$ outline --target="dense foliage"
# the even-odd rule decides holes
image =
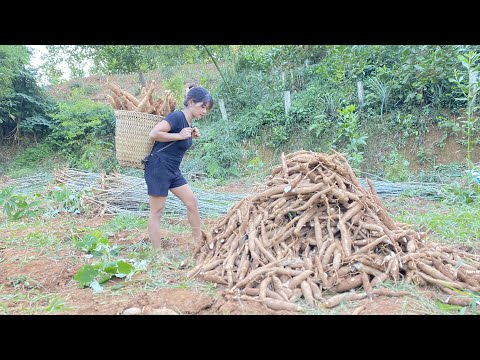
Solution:
[[[326,152],[330,147],[346,153],[355,169],[373,171],[392,179],[409,180],[411,163],[405,157],[406,148],[415,149],[418,162],[428,168],[436,166],[435,147],[442,148],[449,136],[466,149],[469,166],[475,166],[475,148],[478,144],[479,124],[477,120],[479,79],[478,75],[480,46],[441,45],[275,45],[250,46],[246,45],[54,45],[50,45],[41,72],[53,83],[60,83],[59,63],[67,62],[73,77],[82,77],[86,60],[93,65],[91,72],[101,75],[131,74],[140,82],[149,71],[159,71],[165,75],[161,87],[175,89],[181,103],[183,85],[192,78],[192,73],[174,70],[186,64],[201,67],[208,63],[215,66],[218,79],[201,78],[200,83],[210,89],[217,104],[202,125],[202,135],[186,158],[185,168],[218,179],[264,171],[280,153],[302,149]],[[1,71],[7,75],[0,79],[0,124],[3,130],[3,140],[15,133],[17,142],[21,141],[21,134],[46,135],[46,143],[55,151],[63,154],[71,164],[88,169],[115,168],[113,149],[114,118],[109,108],[89,99],[81,83],[68,99],[56,100],[53,105],[35,83],[35,71],[27,67],[29,52],[25,46],[0,46]],[[444,132],[443,138],[432,144],[425,144],[426,133],[434,127]],[[218,106],[220,99],[224,101],[228,119],[224,119]]]
[[[47,115],[47,113],[54,103],[48,100],[44,90],[39,87],[36,78],[36,72],[28,66],[30,59],[30,51],[24,46],[12,46],[0,45],[0,144],[5,138],[14,140],[17,144],[21,141],[23,132],[33,134],[36,138],[46,134],[52,126],[51,120]]]

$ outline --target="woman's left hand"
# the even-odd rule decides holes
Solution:
[[[194,127],[192,133],[192,138],[199,138],[200,136],[200,130],[196,127]]]

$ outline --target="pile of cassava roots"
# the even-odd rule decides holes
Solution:
[[[344,155],[334,151],[331,155],[301,150],[287,155],[282,154],[282,163],[273,170],[267,181],[265,191],[238,201],[220,221],[208,231],[203,231],[203,240],[194,251],[191,258],[196,263],[187,275],[225,286],[225,296],[246,300],[259,301],[271,309],[297,311],[302,310],[297,301],[301,296],[310,306],[336,307],[340,302],[372,298],[379,295],[390,296],[406,295],[406,291],[395,291],[377,285],[388,280],[395,282],[403,281],[421,285],[433,284],[449,294],[449,303],[459,305],[468,300],[455,297],[456,290],[464,289],[476,292],[480,291],[480,255],[470,251],[430,244],[425,239],[426,233],[414,231],[409,225],[394,221],[388,214],[377,194],[371,181],[367,179],[369,190],[362,187]]]

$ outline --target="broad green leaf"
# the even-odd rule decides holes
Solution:
[[[98,274],[98,269],[95,268],[91,265],[86,264],[88,265],[84,265],[74,276],[73,279],[79,282],[80,287],[84,287],[88,285],[93,281]]]
[[[124,261],[121,260],[117,262],[118,268],[118,273],[122,274],[127,275],[133,271],[134,271],[134,267],[130,264]]]
[[[115,274],[118,272],[118,267],[117,262],[109,262],[105,264],[104,263],[103,271],[107,272],[106,273],[114,275]]]
[[[105,274],[101,276],[98,280],[99,283],[102,284],[106,282],[111,279],[112,275],[110,274]]]
[[[33,201],[29,203],[29,207],[34,207],[42,205],[43,201],[38,200],[34,200],[36,201]]]

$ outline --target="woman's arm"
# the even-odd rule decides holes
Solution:
[[[150,139],[161,142],[166,142],[179,140],[183,140],[191,136],[192,128],[185,128],[180,131],[180,133],[170,133],[171,128],[170,124],[166,121],[162,120],[150,131],[149,135]]]

